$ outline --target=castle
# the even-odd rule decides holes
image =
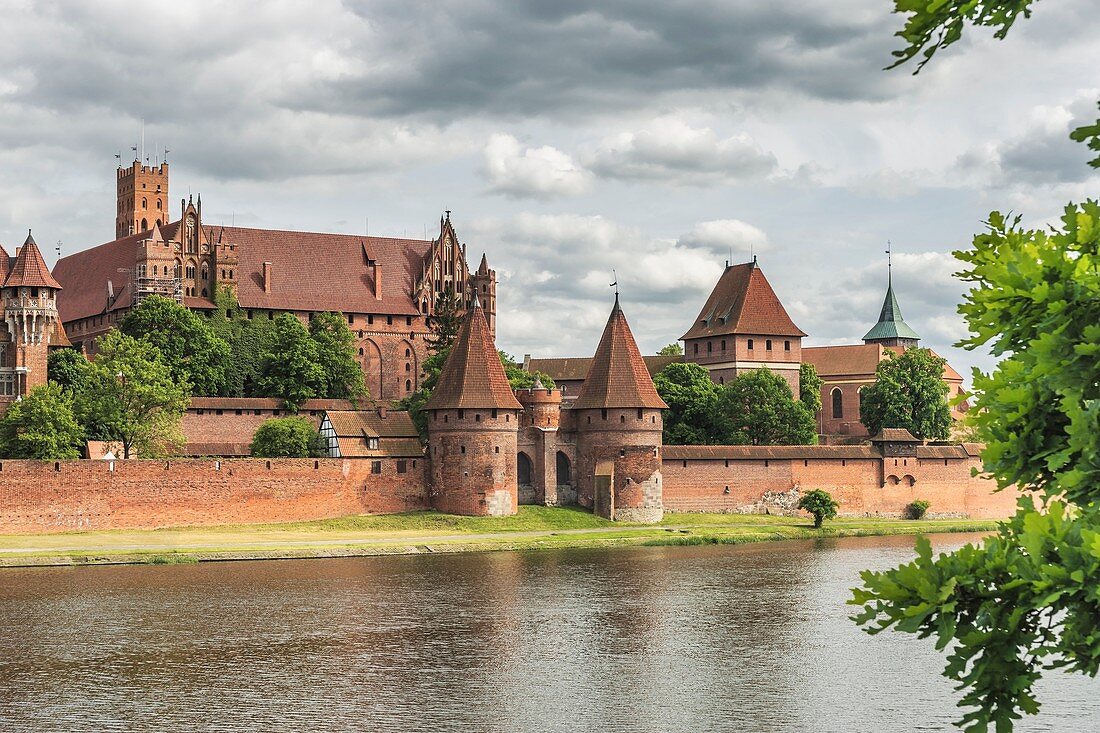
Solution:
[[[525,366],[561,378],[559,387],[512,390],[495,347],[496,276],[483,255],[477,272],[470,271],[448,215],[440,219],[440,236],[429,241],[209,226],[202,222],[201,201],[183,200],[180,220],[166,223],[168,165],[119,168],[116,240],[61,259],[51,274],[31,236],[12,259],[0,249],[4,325],[0,337],[0,407],[45,381],[48,350],[72,343],[86,347],[150,294],[164,295],[200,312],[214,308],[213,289],[223,286],[245,311],[289,312],[306,321],[316,312],[342,312],[349,321],[377,409],[356,413],[343,403],[319,400],[308,408],[319,424],[329,458],[305,461],[240,458],[247,435],[238,434],[231,453],[220,452],[218,441],[200,442],[199,458],[152,461],[0,462],[5,477],[0,504],[0,532],[285,520],[432,508],[460,515],[513,515],[520,504],[581,505],[610,520],[659,522],[666,511],[793,511],[801,490],[823,487],[839,498],[843,514],[899,515],[914,498],[931,499],[940,515],[1006,516],[1014,506],[1013,493],[992,494],[993,483],[973,472],[981,466],[978,445],[927,445],[900,429],[869,436],[843,421],[885,353],[914,347],[919,337],[903,321],[891,282],[879,320],[859,346],[802,347],[803,332],[794,324],[756,261],[727,267],[683,338],[686,353],[679,357],[642,357],[617,296],[592,357],[525,361]],[[824,380],[822,434],[850,444],[799,446],[663,446],[662,401],[653,384],[653,371],[679,358],[703,365],[718,384],[754,369],[767,368],[783,376],[797,395],[801,362],[816,363]],[[418,389],[433,317],[443,299],[454,295],[464,312],[461,328],[427,404],[427,446],[418,446],[407,414],[388,411],[385,405]],[[204,430],[218,431],[218,416],[250,426],[280,408],[270,400],[196,398],[188,416]]]

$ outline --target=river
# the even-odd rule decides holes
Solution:
[[[946,731],[959,714],[950,683],[938,675],[944,661],[928,642],[893,633],[870,638],[847,620],[845,601],[861,567],[883,568],[912,557],[912,537],[783,542],[724,547],[671,547],[143,566],[0,570],[0,731],[451,731],[537,732],[548,731]],[[1100,731],[1100,682],[1058,674],[1040,685],[1043,713],[1018,725],[1020,731]],[[934,543],[947,550],[973,537],[941,536]]]

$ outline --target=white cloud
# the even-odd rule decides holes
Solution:
[[[719,254],[726,254],[730,252],[744,253],[766,249],[768,244],[767,235],[760,229],[743,221],[735,219],[722,219],[698,223],[688,232],[679,238],[679,243],[686,246],[706,249]]]
[[[612,179],[659,180],[665,183],[685,185],[698,185],[726,181],[760,179],[774,173],[778,166],[775,154],[765,150],[748,135],[742,134],[721,137],[710,127],[693,127],[680,119],[660,117],[639,131],[621,133],[604,141],[585,161],[590,169],[599,176]]]
[[[524,149],[518,140],[511,135],[498,133],[491,136],[484,149],[484,163],[492,191],[516,198],[546,198],[575,195],[585,192],[590,186],[590,175],[567,154],[551,146]]]

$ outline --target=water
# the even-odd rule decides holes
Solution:
[[[927,643],[898,633],[869,638],[848,621],[845,601],[861,567],[886,567],[911,557],[912,538],[862,538],[719,547],[647,548],[159,566],[0,570],[0,731],[272,731],[663,731],[907,731],[948,729],[958,713],[950,683],[938,675],[944,661]],[[1017,726],[1026,731],[1100,731],[1100,683],[1060,675],[1042,684],[1043,715]],[[961,544],[958,536],[936,540],[940,550]]]

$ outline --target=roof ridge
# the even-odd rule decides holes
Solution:
[[[479,306],[468,309],[462,326],[440,373],[436,389],[426,403],[424,409],[498,408],[520,410],[521,406],[511,388],[491,335],[483,311]]]

